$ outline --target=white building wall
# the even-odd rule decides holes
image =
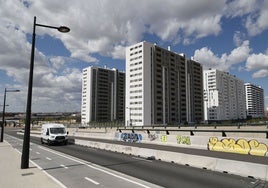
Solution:
[[[92,106],[91,103],[92,101],[90,100],[92,96],[92,84],[90,80],[91,80],[92,76],[92,67],[88,67],[88,68],[83,69],[82,88],[82,97],[81,114],[81,124],[83,125],[87,125],[85,124],[89,123],[92,118],[91,109],[92,111],[91,106]]]
[[[125,123],[126,126],[134,126],[151,125],[151,54],[150,52],[152,44],[145,42],[139,43],[126,48],[126,93],[125,91],[126,96],[126,100]]]
[[[245,101],[244,82],[232,75],[229,75],[228,73],[217,70],[205,70],[204,73],[204,111],[205,117],[204,115],[205,120],[223,120],[242,119],[246,118],[246,108]]]

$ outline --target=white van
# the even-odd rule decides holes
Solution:
[[[50,123],[48,124],[43,124],[41,130],[41,144],[46,143],[49,145],[53,144],[54,143],[61,143],[66,145],[68,142],[68,132],[66,132],[65,126],[62,124]]]

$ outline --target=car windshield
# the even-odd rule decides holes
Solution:
[[[64,134],[65,133],[65,129],[63,128],[50,128],[50,133],[55,134]]]

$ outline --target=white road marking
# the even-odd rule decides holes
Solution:
[[[35,153],[39,155],[41,153],[37,152]]]
[[[48,160],[53,160],[51,158],[47,157],[45,158]]]
[[[66,169],[68,169],[68,167],[62,164],[60,166]]]
[[[38,146],[39,148],[47,151],[57,155],[79,163],[89,167],[93,169],[97,170],[110,175],[128,182],[132,183],[141,187],[147,188],[151,188],[151,187],[127,178],[116,174],[96,166],[91,165],[87,164],[90,163],[90,162],[82,160],[72,156],[67,155],[63,155],[62,153],[54,151],[54,150],[49,149],[42,146]],[[52,176],[48,174],[48,173],[35,163],[32,160],[31,162],[45,173],[55,181],[62,187],[67,188],[61,182]],[[11,137],[17,140],[21,141],[22,140],[15,137],[8,135]],[[47,157],[48,160],[51,159]],[[20,153],[22,152],[17,151]]]
[[[92,179],[88,178],[89,177],[85,177],[85,179],[95,184],[95,185],[99,185],[100,183],[97,182]]]
[[[54,181],[63,188],[67,188],[64,184],[54,177],[48,173],[38,165],[34,162],[30,160],[32,164],[36,166],[38,169],[42,170],[42,172],[43,172]]]
[[[125,177],[123,177],[108,171],[92,165],[87,164],[89,163],[89,162],[73,157],[65,155],[62,154],[53,150],[40,146],[38,146],[39,148],[47,151],[59,156],[61,156],[68,159],[84,165],[96,170],[97,170],[110,175],[118,178],[129,182],[137,185],[141,187],[147,188],[151,188],[150,187],[141,183],[137,182],[133,180],[131,180]]]
[[[29,160],[31,163],[39,169],[50,178],[54,181],[60,186],[63,188],[67,188],[64,184],[54,177],[48,173],[43,169],[36,163],[31,160]],[[16,152],[17,151],[20,155],[22,154],[18,149],[14,148]],[[10,137],[14,139],[20,140],[18,138],[8,135]],[[8,141],[7,143],[11,146],[12,146]]]

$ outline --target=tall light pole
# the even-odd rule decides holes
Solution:
[[[24,136],[22,152],[21,161],[21,169],[24,169],[29,168],[29,154],[30,136],[30,132],[31,114],[32,97],[33,77],[34,62],[35,42],[35,32],[36,26],[54,29],[56,29],[60,32],[66,33],[70,31],[70,30],[68,27],[64,26],[57,27],[46,25],[36,23],[36,17],[34,17],[33,29],[32,40],[32,47],[31,51],[30,68],[29,76],[28,89],[27,102],[26,113],[26,118],[25,123]]]
[[[18,92],[21,90],[9,90],[5,88],[4,95],[4,102],[3,107],[2,118],[1,133],[1,138],[0,142],[3,142],[4,132],[5,117],[5,109],[6,103],[5,105],[6,101],[6,93],[9,92]]]

